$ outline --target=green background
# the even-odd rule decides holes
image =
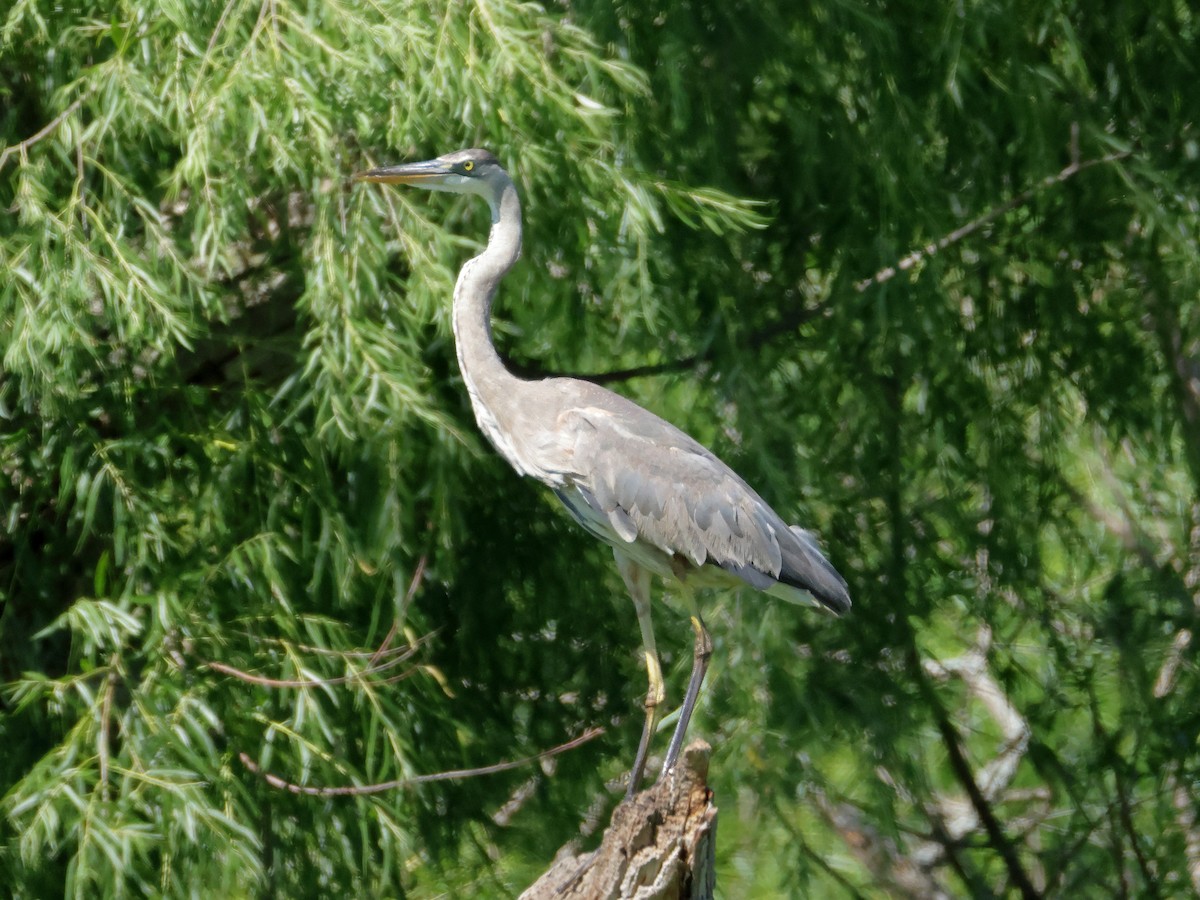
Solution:
[[[1200,22],[1187,2],[561,2],[15,1],[0,16],[0,881],[16,896],[506,896],[528,885],[572,836],[595,842],[633,757],[645,688],[636,620],[608,554],[484,444],[458,375],[448,317],[455,272],[486,236],[487,209],[469,199],[350,184],[349,174],[370,166],[485,145],[506,163],[524,197],[527,246],[499,297],[495,340],[520,372],[598,376],[707,443],[789,518],[815,530],[855,596],[853,613],[836,621],[742,590],[702,599],[717,651],[691,734],[712,742],[722,896],[1187,896],[1200,889],[1200,710],[1194,632],[1200,607]],[[600,725],[604,735],[538,766],[354,797],[295,796],[251,773],[239,754],[286,781],[320,788],[374,783],[533,756]],[[655,606],[671,699],[681,697],[692,634],[677,606]]]

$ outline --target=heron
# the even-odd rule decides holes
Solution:
[[[651,616],[651,578],[654,574],[674,583],[689,612],[694,636],[691,674],[660,776],[665,777],[676,763],[714,648],[695,599],[695,589],[742,584],[779,598],[841,614],[852,606],[845,579],[824,556],[810,532],[785,522],[740,476],[702,445],[669,422],[620,395],[589,381],[566,377],[524,379],[509,371],[498,353],[491,337],[491,311],[500,281],[518,260],[522,245],[522,213],[516,185],[496,157],[484,149],[464,149],[430,160],[374,168],[354,175],[357,180],[479,196],[489,204],[492,226],[484,250],[462,266],[452,298],[452,324],[459,366],[478,425],[491,444],[518,473],[546,484],[583,528],[612,549],[618,571],[635,605],[648,679],[643,728],[626,793],[631,798],[640,788],[652,739],[662,718],[666,692]]]

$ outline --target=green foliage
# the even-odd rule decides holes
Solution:
[[[501,289],[497,343],[526,369],[597,374],[660,366],[618,387],[710,444],[782,511],[816,530],[850,583],[856,610],[833,623],[745,592],[706,598],[717,653],[692,733],[714,742],[721,889],[727,896],[990,895],[1028,887],[1051,896],[1179,896],[1200,888],[1200,710],[1194,634],[1200,601],[1200,97],[1195,90],[1200,23],[1187,4],[871,3],[569,3],[83,3],[16,0],[0,18],[0,823],[0,879],[17,896],[506,894],[533,880],[633,758],[643,686],[632,612],[607,555],[484,446],[458,378],[447,312],[456,270],[487,232],[484,211],[465,200],[350,185],[348,174],[375,164],[484,144],[509,165],[526,204],[526,256]],[[355,796],[295,795],[254,774],[251,765],[308,788],[364,785],[536,755],[600,723],[605,735],[540,767]],[[682,690],[691,634],[672,607],[657,606],[658,630],[674,698]]]

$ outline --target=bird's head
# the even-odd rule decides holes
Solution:
[[[374,168],[354,175],[355,180],[383,183],[410,185],[431,190],[482,195],[492,205],[509,179],[499,162],[490,152],[480,149],[464,149],[426,161]]]

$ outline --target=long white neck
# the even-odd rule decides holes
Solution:
[[[458,360],[477,421],[481,429],[498,451],[522,474],[531,474],[521,462],[504,426],[518,408],[524,382],[506,369],[493,344],[491,332],[491,307],[499,283],[520,255],[522,230],[520,204],[515,186],[508,181],[491,204],[493,222],[487,245],[482,253],[465,264],[460,272],[454,292],[452,316]]]

